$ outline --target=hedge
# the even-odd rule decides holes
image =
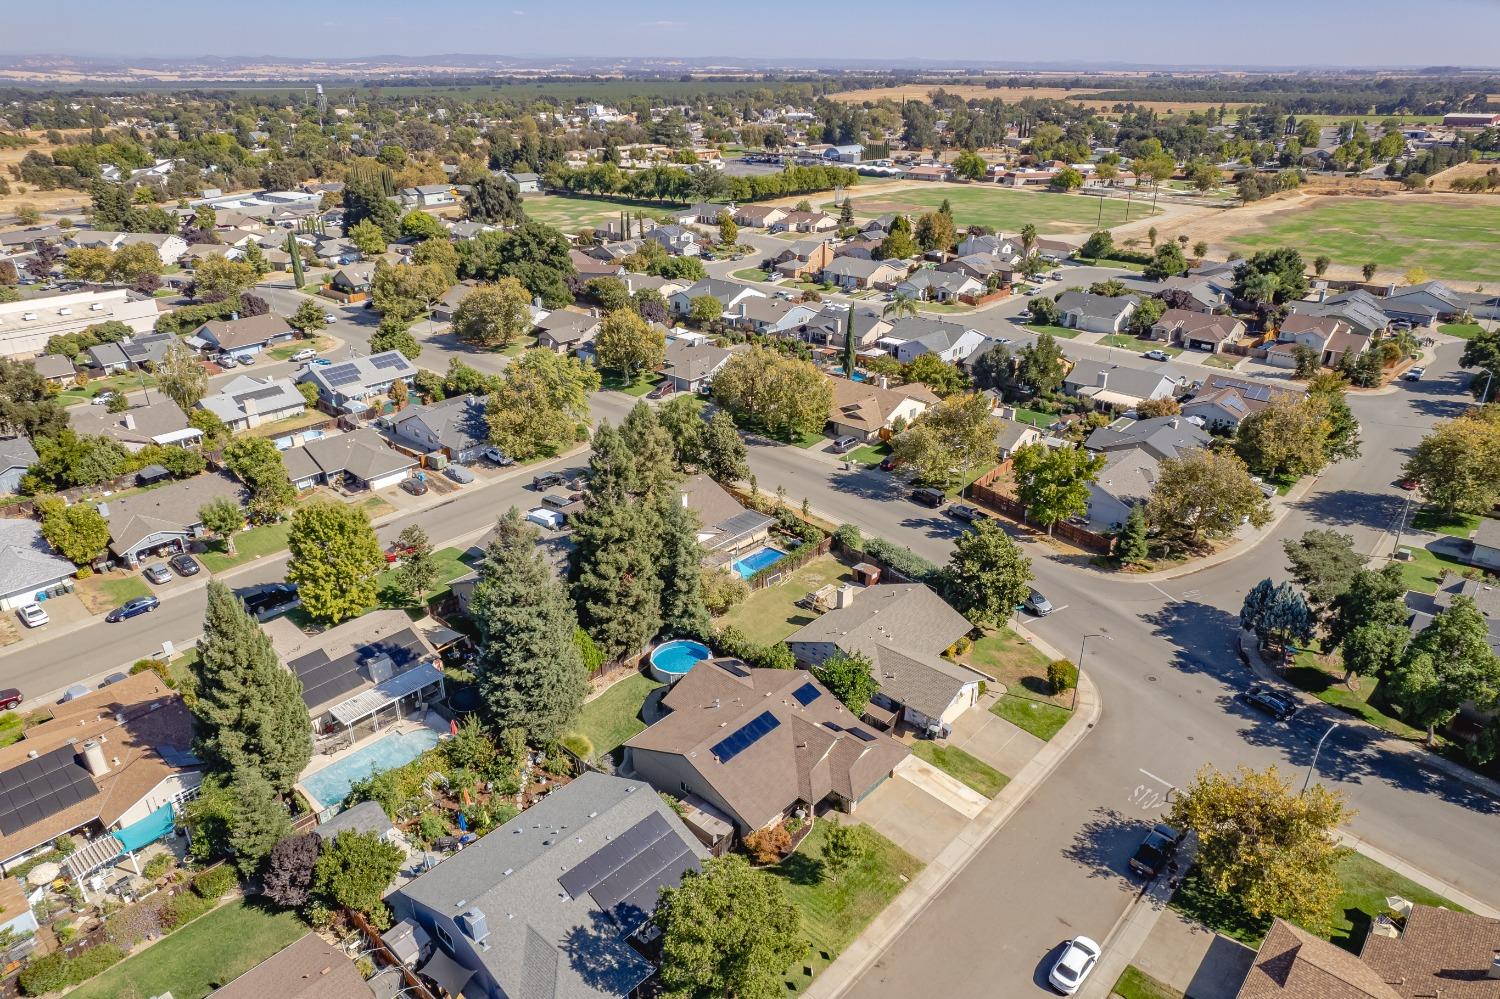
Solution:
[[[91,979],[123,959],[127,955],[119,946],[105,943],[80,952],[76,957],[69,957],[59,950],[32,961],[19,973],[19,983],[24,993],[34,996],[55,992]]]
[[[795,657],[784,641],[762,646],[748,639],[743,633],[732,627],[725,627],[710,636],[710,644],[721,654],[738,658],[751,665],[760,668],[791,669],[796,667]]]
[[[237,880],[233,869],[225,865],[219,865],[197,874],[191,881],[192,890],[203,899],[215,901],[222,897],[235,887]]]
[[[914,580],[933,585],[939,581],[942,570],[933,563],[917,555],[908,548],[898,546],[882,538],[872,538],[865,541],[863,553],[883,563],[891,569]]]

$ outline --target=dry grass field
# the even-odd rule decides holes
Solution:
[[[967,100],[1001,99],[1011,103],[1028,98],[1074,101],[1097,110],[1109,111],[1120,101],[1095,99],[1095,90],[1042,86],[991,88],[979,85],[920,83],[880,88],[870,88],[831,94],[829,99],[849,103],[862,103],[866,101],[892,100],[896,101],[929,100],[932,92],[940,89]],[[1161,112],[1176,111],[1198,111],[1220,106],[1215,102],[1138,101],[1137,105]]]
[[[46,140],[44,132],[34,131],[19,134],[36,141],[34,145],[0,148],[0,173],[10,185],[10,194],[0,195],[0,216],[12,214],[21,204],[31,204],[41,211],[60,209],[71,209],[88,205],[87,193],[70,189],[58,189],[50,191],[37,190],[28,185],[17,181],[10,175],[9,167],[19,163],[30,152],[50,153],[56,147]]]

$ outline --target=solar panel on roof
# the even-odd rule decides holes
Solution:
[[[851,727],[844,730],[865,742],[870,742],[876,740],[873,734],[858,728]]]
[[[792,696],[803,706],[807,706],[821,696],[821,692],[811,681],[803,684],[794,691]]]
[[[393,353],[388,353],[375,356],[371,358],[372,364],[377,368],[404,368],[406,365],[404,356]]]
[[[660,813],[653,812],[558,878],[559,883],[571,897],[578,898],[591,890],[672,831]]]
[[[722,763],[728,762],[779,726],[780,722],[771,712],[767,711],[762,713],[728,737],[712,746],[711,752]]]
[[[76,748],[70,744],[31,760],[0,775],[0,834],[10,835],[93,796],[97,789],[89,772],[76,761]]]

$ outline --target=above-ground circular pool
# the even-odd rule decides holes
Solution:
[[[701,642],[687,639],[677,639],[660,644],[649,656],[650,672],[655,679],[665,683],[672,683],[683,676],[699,662],[708,659],[712,656],[711,650]]]

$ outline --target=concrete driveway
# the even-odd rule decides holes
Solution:
[[[898,769],[897,773],[858,804],[854,818],[867,824],[925,863],[931,862],[969,824],[969,817],[932,793]]]
[[[992,713],[989,709],[997,698],[993,693],[987,693],[978,705],[967,711],[956,720],[951,734],[944,744],[961,749],[1009,776],[1013,776],[1046,745],[1042,740]]]

